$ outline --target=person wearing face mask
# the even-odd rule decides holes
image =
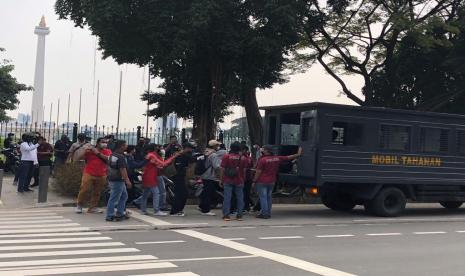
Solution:
[[[77,201],[76,213],[82,213],[83,207],[88,194],[92,191],[91,198],[89,206],[88,213],[103,213],[97,207],[101,192],[103,191],[107,183],[107,167],[109,156],[113,153],[108,148],[108,141],[104,138],[99,138],[95,147],[90,145],[85,145],[85,150],[82,157],[86,162],[83,172],[80,189]]]

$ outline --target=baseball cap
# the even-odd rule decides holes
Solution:
[[[222,145],[220,144],[222,143],[216,140],[211,140],[208,142],[208,146],[211,147]]]

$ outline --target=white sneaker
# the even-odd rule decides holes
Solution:
[[[186,215],[182,212],[178,212],[180,213],[170,214],[170,216],[177,217],[183,217]]]
[[[211,212],[203,213],[205,212],[201,212],[201,215],[208,216],[216,216],[216,214],[210,211]]]
[[[82,214],[83,212],[83,208],[80,206],[76,206],[75,211],[77,214]]]
[[[156,212],[153,214],[156,216],[167,216],[168,214],[168,213],[160,211]]]

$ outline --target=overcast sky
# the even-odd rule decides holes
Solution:
[[[45,119],[48,120],[50,115],[50,104],[53,102],[52,121],[56,121],[58,99],[60,99],[60,122],[66,121],[67,112],[68,92],[71,96],[70,121],[78,121],[79,89],[83,89],[81,124],[95,124],[96,106],[96,94],[93,94],[93,68],[95,39],[88,30],[76,28],[70,21],[59,20],[54,12],[54,0],[0,0],[0,47],[7,49],[0,58],[7,58],[15,65],[14,76],[21,82],[29,85],[33,85],[37,39],[34,29],[44,14],[47,24],[51,31],[46,40],[44,103],[45,107]],[[98,52],[96,67],[96,79],[100,81],[100,96],[99,125],[116,125],[119,87],[119,71],[123,70],[123,81],[121,115],[121,128],[132,128],[138,125],[145,126],[145,118],[143,114],[146,108],[145,104],[140,99],[140,95],[147,86],[147,74],[145,69],[132,65],[118,65],[112,59],[101,60]],[[258,101],[260,106],[276,105],[319,101],[337,103],[352,103],[344,96],[338,96],[340,89],[338,83],[325,73],[319,65],[316,65],[306,73],[293,76],[287,84],[277,85],[271,89],[258,92]],[[19,113],[31,113],[32,92],[23,92],[20,96],[20,104],[17,110],[9,113],[13,118]],[[354,91],[359,91],[362,84],[361,79],[349,78],[349,87]],[[240,108],[235,108],[236,113],[226,121],[242,116],[243,112]],[[152,88],[158,84],[157,80],[151,80]]]

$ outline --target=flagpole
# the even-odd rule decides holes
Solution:
[[[118,138],[119,133],[120,117],[121,100],[122,86],[122,71],[120,71],[120,79],[119,96],[119,100],[118,109],[117,120],[116,137]]]
[[[149,108],[150,104],[149,100],[150,92],[150,77],[151,79],[150,70],[150,63],[149,61],[148,68],[148,81],[147,98],[147,103],[146,120],[146,138],[148,138],[149,122]]]
[[[57,130],[59,136],[59,123],[60,107],[60,97],[58,100],[57,114],[56,127],[55,129]]]
[[[98,120],[99,106],[99,81],[98,79],[97,86],[97,99],[96,114],[96,121],[95,125],[97,128],[98,124]]]
[[[79,125],[78,129],[80,129],[81,125],[81,105],[82,91],[82,87],[80,90],[79,105],[79,112],[78,127]]]

